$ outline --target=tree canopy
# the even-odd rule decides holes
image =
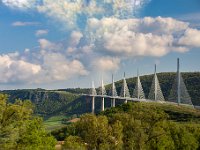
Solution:
[[[113,149],[120,150],[124,149],[125,150],[155,150],[160,149],[175,150],[179,149],[184,150],[194,150],[200,148],[200,124],[193,122],[179,122],[171,120],[170,116],[160,108],[153,105],[154,104],[133,103],[129,103],[123,105],[116,108],[107,109],[107,110],[98,115],[86,114],[81,116],[80,120],[74,124],[68,125],[68,128],[66,129],[66,133],[65,145],[63,145],[63,150],[76,149],[86,149],[91,150],[95,149],[100,150],[108,150]]]
[[[7,150],[11,149],[22,150],[20,149],[27,150],[39,150],[44,149],[48,150],[55,149],[56,140],[52,136],[47,133],[43,127],[41,118],[33,116],[33,106],[31,102],[29,101],[25,101],[17,100],[12,104],[8,102],[8,97],[5,95],[0,94],[0,149]]]

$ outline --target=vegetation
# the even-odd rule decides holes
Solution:
[[[101,100],[96,97],[95,108],[100,114],[96,116],[91,114],[86,114],[80,117],[80,121],[73,123],[68,122],[70,119],[78,117],[82,114],[91,111],[91,98],[80,95],[83,93],[88,93],[88,89],[79,89],[64,89],[49,91],[42,89],[13,90],[1,91],[1,93],[11,95],[8,97],[5,95],[0,94],[0,149],[47,149],[55,149],[55,139],[46,132],[43,126],[43,122],[41,118],[32,115],[35,114],[42,116],[46,120],[44,124],[47,129],[51,132],[57,140],[64,141],[63,149],[130,149],[200,149],[200,112],[194,109],[182,106],[153,103],[137,103],[124,105],[114,108],[108,109],[103,112],[100,112],[100,107]],[[200,73],[183,73],[182,75],[194,105],[200,105]],[[159,73],[158,76],[165,99],[167,100],[173,83],[175,79],[175,73]],[[141,80],[146,96],[148,94],[152,80],[153,75],[141,76]],[[127,81],[131,94],[135,88],[136,78],[129,78]],[[120,93],[121,87],[121,81],[117,81],[116,85],[118,93]],[[105,107],[110,107],[110,100],[105,100]],[[106,85],[107,93],[111,85]],[[116,101],[118,105],[124,103],[121,101]],[[16,101],[14,99],[23,99]],[[32,101],[25,101],[29,99]]]
[[[33,116],[33,106],[30,101],[25,101],[17,100],[12,104],[7,102],[7,96],[1,94],[0,97],[0,149],[7,150],[14,150],[12,149],[19,150],[39,150],[44,149],[48,150],[55,149],[56,140],[50,135],[47,133],[43,127],[41,118]]]
[[[89,93],[89,89],[82,89],[78,88],[76,89],[64,89],[49,91],[42,89],[36,89],[14,90],[0,91],[2,93],[10,95],[9,100],[10,102],[14,102],[15,99],[20,99],[24,100],[29,99],[35,104],[35,113],[39,114],[47,119],[52,116],[57,115],[67,115],[67,116],[75,114],[79,115],[90,111],[91,101],[88,97],[81,96],[82,93],[87,94]],[[189,93],[192,99],[193,105],[200,105],[200,72],[194,72],[192,73],[182,73],[183,78],[187,87]],[[169,94],[176,77],[176,73],[158,73],[158,76],[163,93],[166,100],[168,99]],[[141,81],[147,98],[149,92],[153,77],[153,75],[146,75],[141,77]],[[136,78],[128,78],[127,81],[130,90],[131,96],[135,87]],[[116,86],[118,93],[120,93],[122,81],[116,82]],[[97,111],[98,113],[100,110],[100,100],[97,99],[96,101]],[[106,108],[110,106],[110,101],[105,101]],[[107,92],[109,93],[110,85],[106,85]]]
[[[75,149],[86,149],[90,150],[95,149],[99,150],[110,149],[123,150],[121,149],[134,150],[146,150],[167,149],[174,150],[178,149],[185,150],[194,150],[200,148],[200,126],[199,122],[200,112],[197,110],[192,109],[184,106],[162,105],[155,103],[128,103],[114,108],[108,109],[96,116],[91,114],[86,114],[80,117],[80,121],[69,125],[61,130],[52,132],[53,135],[61,140],[65,139],[65,144],[62,146],[64,150]],[[185,120],[178,119],[182,113],[186,115]],[[58,135],[62,135],[62,138]]]
[[[16,99],[20,99],[24,100],[28,99],[32,101],[33,104],[34,102],[35,107],[34,111],[35,113],[40,115],[46,119],[47,119],[52,116],[57,115],[62,115],[67,113],[69,115],[78,114],[82,114],[86,112],[89,112],[89,106],[87,106],[89,101],[85,101],[85,98],[77,94],[70,93],[65,91],[49,91],[41,89],[35,89],[37,90],[30,89],[28,90],[12,90],[4,91],[0,92],[9,95],[9,101],[13,103],[15,98]]]
[[[79,117],[79,116],[75,114],[73,115],[68,115],[70,116],[64,115],[59,115],[50,117],[44,121],[44,125],[47,130],[50,131],[57,129],[59,129],[66,126],[66,124],[70,124],[70,121],[74,119]]]

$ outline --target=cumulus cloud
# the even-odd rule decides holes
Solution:
[[[33,51],[29,49],[25,49],[25,50],[22,54],[17,52],[4,55],[0,55],[0,83],[16,83],[37,84],[46,83],[58,81],[62,81],[67,80],[76,76],[86,76],[89,72],[81,61],[77,59],[72,59],[66,56],[64,52],[65,51],[63,43],[54,43],[46,39],[39,39],[38,43],[40,45],[38,50]]]
[[[75,76],[87,75],[88,73],[88,72],[83,65],[79,60],[69,60],[61,53],[47,52],[42,58],[43,63],[42,64],[42,69],[40,75],[39,73],[39,78],[35,81],[40,83],[43,82],[60,81],[67,80]]]
[[[29,82],[33,81],[31,79],[35,77],[41,70],[41,66],[39,65],[30,63],[19,59],[19,60],[14,58],[14,57],[7,55],[1,55],[0,58],[0,82],[3,83],[16,83],[25,82]]]
[[[23,9],[21,10],[28,9],[34,7],[37,3],[38,2],[40,1],[38,0],[1,0],[3,4],[4,4],[9,7],[19,9]]]
[[[40,36],[47,35],[49,31],[47,30],[37,30],[35,33],[36,36]]]
[[[120,60],[119,58],[105,57],[102,57],[95,59],[93,63],[93,67],[95,68],[95,71],[98,67],[98,70],[102,71],[100,72],[114,71],[118,70],[120,65]]]
[[[36,26],[40,24],[39,22],[26,22],[16,21],[18,22],[14,22],[13,21],[12,26],[17,26],[15,27],[20,26]]]
[[[85,16],[85,18],[100,17],[102,18],[105,17],[130,18],[133,17],[138,10],[150,1],[151,0],[121,0],[117,1],[109,0],[98,1],[94,0],[72,0],[74,1],[68,0],[56,0],[58,1],[50,0],[43,0],[43,4],[42,5],[38,5],[37,8],[40,13],[43,13],[49,17],[61,22],[65,27],[70,28],[76,28],[79,26],[77,23],[80,18],[80,16]]]
[[[58,50],[62,49],[62,44],[60,43],[55,43],[49,41],[49,40],[42,38],[44,39],[40,39],[38,40],[40,47],[41,51],[60,51]]]
[[[103,50],[108,52],[112,55],[123,56],[127,57],[148,56],[154,56],[159,57],[163,56],[172,51],[181,52],[185,52],[191,47],[195,47],[199,46],[199,30],[195,30],[190,28],[188,23],[179,21],[171,18],[163,18],[159,17],[155,18],[148,17],[141,19],[128,19],[106,18],[101,19],[91,18],[88,22],[88,27],[90,30],[90,40],[96,44],[99,51],[103,49]]]
[[[200,30],[188,28],[185,32],[183,36],[179,39],[178,43],[181,45],[192,47],[200,47]]]
[[[70,38],[70,43],[68,44],[72,47],[76,47],[79,43],[81,39],[83,36],[84,35],[80,32],[76,31],[72,31]]]

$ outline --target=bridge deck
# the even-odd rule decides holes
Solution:
[[[96,95],[82,94],[82,96],[95,97],[104,98],[115,99],[122,100],[126,100],[136,102],[156,102],[163,103],[167,104],[178,105],[178,103],[166,101],[158,101],[146,99],[140,99],[128,97],[118,97],[120,96],[115,97],[106,95]],[[200,106],[195,106],[187,104],[181,104],[179,105],[192,107],[194,108],[198,108],[198,110]]]

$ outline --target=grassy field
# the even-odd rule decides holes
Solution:
[[[55,129],[58,129],[67,125],[63,124],[62,123],[62,119],[65,119],[69,117],[67,116],[62,115],[59,115],[51,117],[46,120],[44,120],[44,124],[45,128],[49,131],[51,131]]]

